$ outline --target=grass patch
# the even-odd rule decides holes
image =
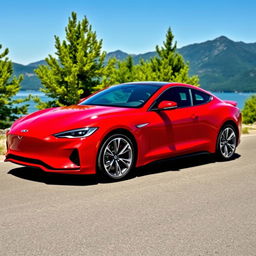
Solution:
[[[243,127],[242,130],[242,134],[249,134],[249,128],[247,127]]]
[[[6,146],[5,135],[0,135],[0,155],[4,155],[6,152]]]
[[[250,125],[243,124],[242,127],[242,134],[256,134],[256,124],[248,124]]]

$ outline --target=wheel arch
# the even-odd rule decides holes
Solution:
[[[229,119],[229,120],[224,121],[220,127],[218,131],[215,143],[215,146],[214,151],[211,151],[216,153],[217,152],[218,142],[219,137],[220,133],[224,126],[228,125],[232,125],[234,128],[237,136],[236,137],[236,142],[238,146],[239,140],[239,130],[237,125],[235,121]]]
[[[217,157],[220,161],[224,161],[229,160],[233,157],[234,154],[239,141],[239,130],[238,126],[236,122],[232,120],[226,120],[222,125],[219,130],[215,146],[215,153]],[[220,138],[222,131],[228,126],[232,126],[236,135],[236,142],[235,149],[231,150],[233,151],[231,155],[229,156],[225,156],[223,152],[222,153],[220,147],[219,149]]]
[[[237,145],[239,141],[239,130],[238,126],[235,121],[231,120],[226,120],[222,125],[219,130],[219,133],[225,125],[231,125],[234,127],[237,137],[236,135]],[[218,137],[217,138],[218,140]]]
[[[134,135],[128,130],[124,128],[117,128],[110,131],[106,134],[104,136],[99,146],[97,154],[96,162],[97,163],[100,151],[101,148],[104,143],[111,135],[118,134],[126,135],[133,142],[135,153],[134,165],[135,167],[137,162],[138,156],[138,144],[136,139]],[[97,164],[96,163],[96,168],[97,168]]]

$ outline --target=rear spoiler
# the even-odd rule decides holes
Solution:
[[[237,106],[237,102],[235,101],[228,100],[224,100],[225,103],[232,105],[236,107]]]

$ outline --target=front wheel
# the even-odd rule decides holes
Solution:
[[[107,138],[102,145],[99,152],[98,159],[98,169],[102,177],[114,180],[119,180],[124,178],[130,172],[133,167],[135,163],[135,152],[133,143],[130,138],[125,135],[121,134],[114,134]]]
[[[217,143],[216,150],[218,157],[222,160],[230,160],[233,156],[235,152],[237,145],[237,135],[235,130],[233,126],[231,125],[225,125],[221,130],[218,137]]]

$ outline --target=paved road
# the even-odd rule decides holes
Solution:
[[[48,175],[30,168],[22,168],[9,163],[0,163],[0,256],[13,255],[116,255],[244,255],[256,255],[256,136],[244,136],[239,147],[235,160],[228,162],[214,162],[213,158],[205,156],[176,161],[168,161],[151,165],[140,169],[137,177],[126,181],[106,184],[97,184],[95,177],[87,177]]]

